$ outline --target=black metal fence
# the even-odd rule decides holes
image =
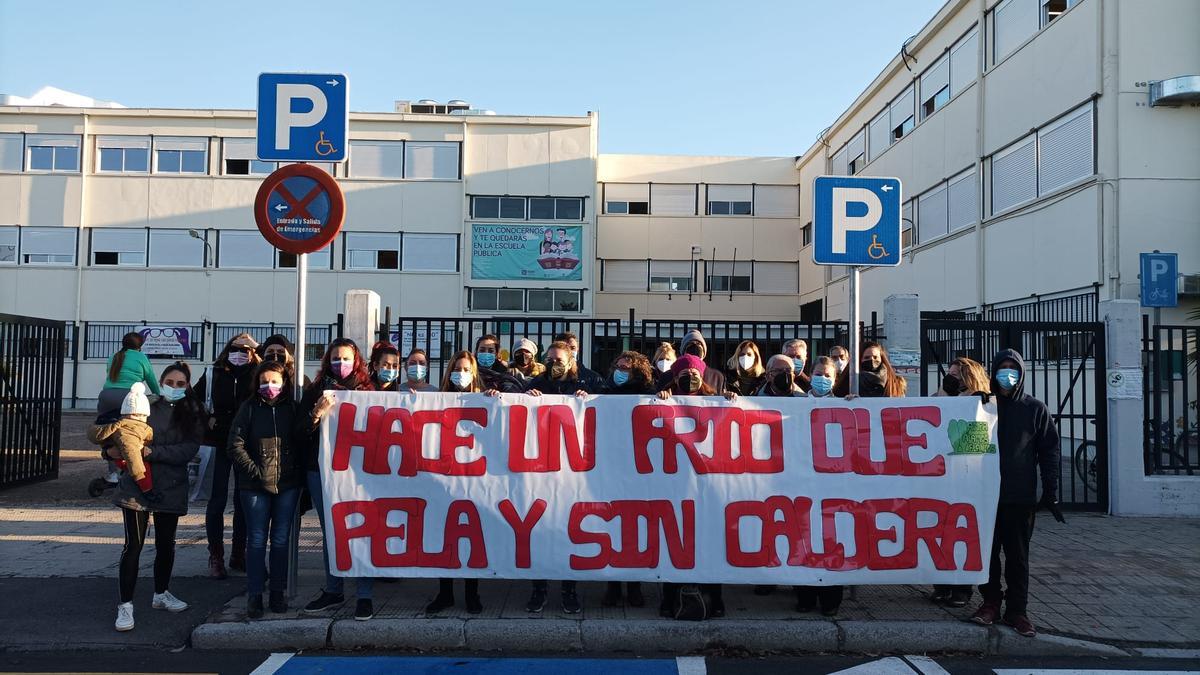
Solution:
[[[272,335],[281,334],[294,344],[296,333],[294,324],[265,323],[261,324],[213,324],[213,357],[215,358],[231,338],[240,333],[248,333],[257,341],[261,343]],[[324,353],[336,330],[336,324],[305,325],[305,361],[310,364],[320,360]]]
[[[1197,351],[1200,340],[1200,325],[1151,325],[1150,318],[1143,314],[1143,401],[1146,424],[1144,445],[1146,474],[1193,475],[1200,471],[1200,437],[1197,401],[1200,390],[1200,371],[1197,367]]]
[[[67,329],[63,322],[4,314],[0,314],[0,488],[57,477],[59,464],[59,431],[61,418],[64,356],[66,351]]]
[[[1099,284],[1094,284],[1085,292],[1062,295],[1044,296],[1036,294],[1025,298],[983,305],[981,311],[923,312],[921,316],[943,320],[989,321],[1019,321],[1038,322],[1042,321],[1063,322],[1093,322],[1098,320],[1099,312]]]
[[[144,321],[139,323],[110,323],[84,322],[84,359],[107,359],[120,349],[124,335],[131,332],[141,332],[145,340],[142,351],[149,359],[175,360],[180,359],[194,360],[203,358],[205,342],[205,323],[158,322],[151,325]]]

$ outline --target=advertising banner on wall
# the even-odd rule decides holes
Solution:
[[[582,280],[583,227],[576,225],[538,224],[472,224],[472,252],[471,261],[472,277],[477,280],[542,280],[575,281]]]
[[[995,404],[973,397],[831,400],[784,398],[675,397],[667,401],[637,396],[588,397],[336,391],[333,411],[322,424],[320,454],[330,568],[336,576],[493,577],[516,579],[624,580],[758,584],[971,584],[986,581],[999,486]]]
[[[137,329],[144,342],[141,350],[147,357],[174,357],[183,358],[191,355],[190,333],[188,328],[179,326],[144,326]]]

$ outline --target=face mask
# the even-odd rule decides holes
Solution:
[[[561,379],[565,377],[567,372],[567,366],[560,362],[554,362],[550,367],[550,373],[552,378],[557,379]]]
[[[869,360],[865,360],[860,363],[860,369],[864,372],[879,372],[882,368],[882,361],[877,365],[873,364],[873,362]]]
[[[266,384],[261,384],[258,389],[259,394],[265,399],[272,400],[278,396],[282,390],[282,384],[268,383]]]
[[[276,352],[268,355],[263,359],[267,362],[277,362],[282,364],[286,362],[286,358],[284,354]]]
[[[613,379],[614,383],[618,386],[623,386],[629,381],[631,373],[619,370],[615,370],[613,374]]]
[[[170,402],[176,402],[184,398],[186,394],[186,388],[178,388],[162,385],[160,388],[165,399]]]
[[[963,388],[963,382],[956,376],[948,374],[943,378],[941,389],[949,396],[956,396],[962,392]]]
[[[778,393],[787,392],[791,390],[793,379],[792,373],[784,372],[780,372],[772,376],[772,388]]]
[[[813,375],[811,379],[811,387],[815,395],[820,396],[826,396],[831,392],[833,385],[833,379],[823,375]]]
[[[839,373],[845,370],[849,362],[845,359],[835,359],[835,364]]]
[[[687,374],[680,377],[677,381],[677,383],[681,390],[686,393],[690,393],[698,391],[701,385],[701,378],[695,374]]]
[[[425,379],[427,372],[427,367],[423,365],[415,364],[407,367],[407,375],[410,380],[418,381],[422,381]]]
[[[743,355],[738,358],[738,363],[742,370],[750,370],[755,362],[755,358],[751,355]]]
[[[470,386],[472,382],[472,377],[469,372],[461,371],[455,371],[450,374],[450,380],[453,385],[464,390]]]
[[[1001,388],[1007,391],[1012,390],[1019,381],[1020,375],[1018,370],[1010,368],[1001,368],[996,374],[996,379]]]
[[[516,364],[523,367],[529,365],[531,360],[531,356],[528,352],[520,351],[514,356],[514,360]]]
[[[793,372],[798,373],[802,372],[806,361],[802,358],[797,357],[793,359]]]
[[[692,342],[685,348],[684,353],[687,354],[694,355],[698,357],[702,357],[700,345],[694,342]]]
[[[384,383],[390,383],[396,379],[399,373],[398,369],[380,369],[377,374],[380,381]]]
[[[571,350],[571,357],[572,361],[576,361],[578,356],[578,351],[576,350]]]
[[[479,365],[486,368],[490,368],[496,361],[496,355],[493,353],[484,352],[476,354]]]
[[[331,360],[330,364],[333,374],[339,379],[343,379],[350,375],[353,369],[353,361],[345,360]]]
[[[662,359],[657,361],[656,365],[659,371],[664,373],[669,371],[675,360],[669,359]]]
[[[238,351],[228,353],[228,359],[229,363],[235,366],[245,366],[249,361],[249,356],[243,352]]]

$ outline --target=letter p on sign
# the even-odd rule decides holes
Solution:
[[[832,235],[831,246],[833,254],[846,254],[846,240],[848,232],[861,232],[873,229],[879,222],[882,212],[881,202],[876,194],[869,189],[854,187],[833,187]],[[849,216],[849,204],[865,204],[866,212],[860,215]]]
[[[275,147],[280,150],[291,150],[291,130],[295,127],[313,127],[324,119],[328,108],[327,98],[318,87],[308,84],[278,84],[276,90],[276,108]],[[308,112],[293,112],[293,101],[308,101]]]

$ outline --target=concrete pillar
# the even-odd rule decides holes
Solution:
[[[906,379],[908,386],[908,396],[919,396],[921,343],[920,326],[920,316],[918,296],[914,294],[895,294],[886,297],[884,301],[884,320],[883,324],[886,346],[889,358],[897,373]]]
[[[1100,317],[1106,323],[1107,381],[1119,372],[1127,383],[1132,377],[1139,384],[1125,391],[1136,392],[1136,398],[1117,398],[1118,392],[1112,387],[1107,391],[1110,512],[1115,515],[1157,515],[1200,516],[1200,477],[1178,476],[1146,476],[1143,456],[1145,427],[1143,403],[1140,382],[1143,375],[1141,347],[1141,312],[1139,302],[1134,300],[1111,300],[1099,302]]]
[[[363,355],[364,359],[368,358],[372,346],[376,341],[377,333],[380,323],[380,316],[381,298],[377,293],[371,290],[359,289],[351,289],[346,292],[343,322],[343,336],[353,340],[358,346]]]

